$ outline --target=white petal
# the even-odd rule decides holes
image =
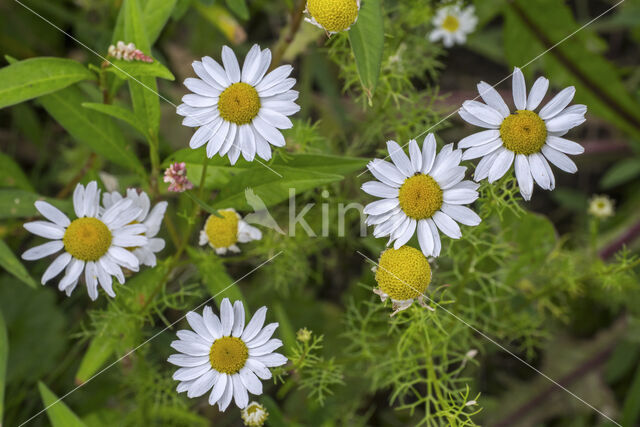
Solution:
[[[51,241],[35,247],[29,249],[22,254],[22,259],[27,260],[35,260],[40,259],[53,254],[61,250],[64,246],[63,242],[59,240]]]
[[[210,348],[200,343],[189,341],[176,340],[171,343],[171,347],[180,352],[192,356],[204,356],[209,355]]]
[[[230,336],[233,325],[234,319],[234,314],[232,306],[228,298],[224,298],[220,306],[220,318],[222,326],[222,336]]]
[[[192,64],[194,71],[198,76],[202,80],[217,90],[222,91],[228,86],[229,82],[226,82],[226,84],[222,84],[212,77],[205,67],[202,61],[194,61]],[[210,57],[209,60],[213,61]],[[225,75],[225,81],[226,79],[226,73]]]
[[[274,322],[267,325],[260,331],[260,333],[250,340],[245,341],[248,348],[255,348],[260,346],[266,343],[271,337],[278,326],[278,322]]]
[[[430,228],[428,222],[425,220],[419,220],[417,226],[417,231],[419,244],[422,251],[425,256],[432,256],[434,247],[434,243]]]
[[[222,51],[222,61],[228,78],[232,83],[236,83],[240,81],[241,75],[240,68],[236,57],[233,51],[227,46],[223,46]]]
[[[575,87],[571,86],[566,88],[561,91],[553,98],[540,110],[539,115],[545,121],[554,117],[559,113],[570,103],[573,98],[575,94]]]
[[[526,95],[526,86],[524,76],[520,69],[518,67],[514,67],[514,70],[512,78],[512,86],[514,103],[517,110],[522,110],[526,109],[527,102]]]
[[[491,129],[497,129],[500,125],[493,125],[485,122],[479,119],[475,116],[463,108],[458,109],[458,113],[464,121],[479,127]]]
[[[173,364],[177,366],[186,367],[195,367],[203,365],[210,366],[209,356],[200,356],[196,357],[182,354],[173,354],[168,358],[168,362]]]
[[[210,391],[215,383],[219,375],[215,370],[209,369],[207,372],[195,380],[189,389],[187,395],[189,398],[193,398],[201,396]]]
[[[257,377],[252,370],[245,366],[240,370],[238,374],[245,388],[251,393],[255,395],[261,395],[263,390],[261,381]]]
[[[62,239],[65,233],[65,229],[57,225],[50,222],[44,221],[34,221],[32,222],[28,222],[23,225],[25,229],[33,234],[46,238],[51,239]]]
[[[530,167],[530,171],[534,179],[542,189],[548,190],[550,186],[550,179],[545,167],[542,161],[545,161],[540,153],[535,153],[528,156],[529,163]]]
[[[377,197],[386,198],[397,198],[399,193],[399,189],[387,185],[378,181],[368,181],[361,186],[362,190],[369,194]]]
[[[510,113],[510,111],[507,105],[497,91],[490,85],[483,81],[481,81],[477,86],[478,91],[481,97],[485,102],[488,105],[500,113],[503,117],[507,117]]]
[[[84,187],[81,183],[77,184],[73,194],[73,200],[74,210],[78,218],[84,217]]]
[[[483,145],[493,141],[499,138],[500,134],[499,130],[491,129],[492,130],[481,131],[466,137],[459,141],[458,148],[468,148]]]
[[[232,82],[228,79],[226,72],[222,66],[217,62],[210,57],[207,56],[202,58],[202,63],[204,67],[207,72],[222,88],[226,88],[231,85]]]
[[[542,152],[549,162],[550,162],[562,170],[569,173],[573,173],[577,172],[577,167],[575,163],[566,155],[560,151],[556,150],[548,145],[544,145],[542,148]]]
[[[431,132],[425,138],[423,143],[422,154],[422,173],[425,174],[429,173],[434,163],[436,155],[437,146],[436,142],[435,137]]]
[[[85,262],[81,260],[72,259],[68,265],[66,269],[65,275],[59,283],[58,288],[62,290],[75,283],[77,283],[78,279],[84,268]]]
[[[217,89],[206,83],[202,80],[194,78],[188,78],[184,80],[184,84],[188,89],[197,94],[207,97],[217,98],[220,95],[221,91]]]
[[[233,397],[233,382],[230,376],[224,375],[227,379],[226,382],[226,386],[221,397],[218,402],[218,406],[220,411],[225,411],[231,401]]]
[[[281,82],[289,76],[293,70],[293,67],[290,65],[282,65],[267,74],[255,87],[258,92],[265,91],[271,88],[277,84]]]
[[[414,172],[420,172],[422,168],[422,154],[420,149],[415,139],[411,139],[409,143],[409,151],[412,168]]]
[[[496,149],[496,150],[487,155],[482,158],[476,167],[474,174],[474,180],[479,181],[483,179],[487,178],[492,165],[500,151]]]
[[[215,123],[210,123],[206,125],[199,128],[193,135],[190,140],[189,145],[191,149],[196,149],[203,145],[212,137],[215,130]]]
[[[233,394],[234,400],[239,409],[245,408],[248,404],[248,395],[246,387],[243,384],[238,374],[230,376],[233,382]]]
[[[561,114],[545,122],[546,127],[549,132],[561,132],[566,131],[581,124],[586,120],[583,115],[579,114]]]
[[[577,143],[560,137],[550,135],[547,138],[546,143],[551,147],[557,150],[566,154],[576,155],[584,153],[584,147]]]
[[[252,348],[250,348],[249,353],[250,356],[259,356],[271,353],[283,345],[282,341],[274,338],[275,339],[270,339],[263,345]]]
[[[378,180],[392,187],[399,187],[405,182],[405,178],[399,170],[392,164],[383,160],[375,159],[368,163],[367,167]]]
[[[530,200],[532,195],[533,189],[533,179],[531,174],[528,160],[526,155],[521,154],[517,154],[515,161],[515,172],[519,187],[522,195],[525,200]]]
[[[454,239],[459,239],[461,236],[461,231],[457,223],[447,215],[440,211],[436,211],[432,218],[435,223],[440,230],[445,234],[450,237]]]
[[[468,160],[477,158],[485,156],[499,149],[503,144],[502,140],[500,138],[488,143],[470,148],[464,151],[462,155],[462,160]]]
[[[266,315],[267,307],[262,307],[256,311],[242,334],[241,339],[245,342],[249,341],[257,335],[262,327],[264,323]]]
[[[453,220],[465,225],[472,226],[476,226],[481,223],[481,218],[472,210],[464,206],[456,205],[452,205],[444,202],[441,208],[442,212],[449,216]]]
[[[242,69],[241,76],[241,81],[253,85],[255,82],[255,78],[261,64],[261,51],[260,47],[255,43],[250,50],[245,58]]]
[[[36,208],[45,218],[59,226],[63,227],[67,227],[70,223],[69,218],[62,212],[57,208],[47,202],[38,200],[34,203]]]
[[[415,219],[409,217],[409,221],[406,227],[403,231],[397,238],[394,244],[394,249],[398,249],[407,243],[413,236],[416,230],[417,223]]]
[[[137,271],[139,267],[139,260],[132,253],[125,249],[117,246],[113,246],[109,248],[107,253],[115,259],[115,261],[124,266],[124,267],[133,271]]]
[[[186,318],[188,322],[191,327],[196,333],[204,338],[208,341],[214,341],[214,336],[209,330],[202,316],[194,312],[191,311],[187,313]]]
[[[492,183],[501,178],[508,171],[511,166],[513,162],[514,156],[514,152],[503,148],[496,158],[489,172],[488,179],[489,183]]]
[[[254,160],[256,152],[256,144],[255,137],[253,129],[251,125],[241,125],[238,129],[240,144],[241,145],[240,149],[245,160],[250,162]]]
[[[275,367],[283,365],[287,362],[287,358],[282,355],[278,353],[273,353],[263,356],[257,356],[252,358],[262,363],[267,367]]]
[[[481,121],[493,126],[500,126],[504,118],[500,113],[491,107],[477,101],[469,100],[463,102],[463,109],[471,114]]]
[[[527,101],[526,110],[535,110],[539,105],[542,100],[546,94],[549,84],[549,80],[543,77],[539,77],[534,83],[529,93]]]
[[[211,371],[211,366],[207,363],[192,367],[184,367],[179,369],[173,374],[172,378],[177,381],[190,381],[200,377],[209,371]]]
[[[182,102],[192,107],[210,107],[218,105],[218,97],[206,97],[201,95],[195,94],[187,94],[182,97]]]
[[[64,252],[56,258],[49,266],[45,271],[41,279],[41,283],[44,285],[47,281],[56,276],[68,265],[72,258],[71,254]]]
[[[226,388],[228,377],[226,374],[220,374],[218,377],[209,397],[209,404],[213,406],[222,396]]]
[[[256,116],[252,123],[256,130],[271,144],[275,146],[280,147],[284,146],[286,143],[285,139],[281,132],[258,116]]]
[[[452,188],[447,190],[443,192],[443,201],[447,203],[460,205],[461,204],[469,204],[475,201],[478,197],[478,191],[466,188],[457,188],[459,184]]]
[[[402,148],[394,141],[390,140],[391,141],[387,141],[387,148],[390,156],[394,164],[401,173],[406,177],[412,176],[415,171],[413,169],[411,163],[409,159]]]
[[[385,213],[399,205],[399,201],[396,197],[392,199],[383,199],[375,201],[365,206],[363,212],[368,215],[379,215]]]
[[[266,122],[278,129],[289,129],[293,127],[293,124],[289,118],[283,114],[277,111],[268,108],[262,107],[257,115],[261,118]]]
[[[231,335],[235,337],[240,337],[244,329],[245,319],[245,313],[244,308],[242,302],[239,300],[234,302],[233,307],[233,313],[234,321]]]
[[[542,163],[546,171],[547,175],[549,178],[549,190],[554,190],[555,188],[555,178],[550,166],[549,163],[544,156],[541,156]]]
[[[261,379],[266,380],[271,379],[272,375],[268,368],[261,362],[255,360],[249,357],[246,362],[246,367],[250,369]]]
[[[432,252],[432,255],[436,257],[439,256],[441,249],[441,242],[439,233],[437,228],[433,220],[429,218],[426,221],[429,225],[434,244],[434,248]]]
[[[203,313],[203,319],[205,326],[209,332],[209,336],[214,340],[216,340],[222,336],[222,326],[219,319],[213,312],[210,306],[205,306]]]
[[[268,97],[284,93],[290,89],[296,84],[296,80],[292,78],[288,78],[279,82],[268,89],[264,90],[258,90],[260,98]]]

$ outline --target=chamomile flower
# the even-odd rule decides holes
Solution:
[[[478,225],[482,220],[472,210],[462,205],[474,202],[478,197],[478,184],[464,180],[466,167],[460,166],[462,151],[453,149],[453,144],[448,144],[436,155],[436,142],[433,134],[428,134],[424,141],[422,151],[415,140],[409,142],[409,158],[395,141],[387,141],[387,147],[393,164],[377,158],[368,164],[368,168],[379,181],[370,181],[363,184],[362,189],[369,194],[383,199],[368,204],[363,210],[368,216],[365,223],[375,226],[374,237],[390,236],[389,244],[395,241],[394,248],[398,249],[407,243],[416,232],[421,249],[425,256],[439,256],[441,249],[440,231],[454,239],[461,238],[461,231],[458,223],[471,226]]]
[[[401,311],[407,309],[416,298],[422,306],[426,306],[423,300],[427,288],[431,281],[431,270],[427,258],[418,250],[409,246],[403,246],[398,249],[389,248],[381,254],[378,264],[374,269],[375,273],[375,279],[379,287],[373,291],[382,298],[383,303],[388,298],[391,298],[393,311],[392,316]]]
[[[132,188],[127,190],[126,198],[132,200],[132,206],[139,208],[142,212],[131,222],[134,224],[143,224],[146,228],[144,235],[149,239],[145,245],[127,248],[138,258],[140,264],[152,267],[156,266],[156,258],[155,253],[159,252],[165,247],[165,243],[164,239],[156,237],[158,233],[168,205],[166,201],[159,202],[151,209],[151,203],[148,195],[144,192],[139,192]],[[103,205],[106,210],[124,198],[117,192],[103,193]]]
[[[334,34],[340,32],[349,30],[350,28],[357,20],[360,7],[360,0],[307,0],[305,12],[307,14],[306,21],[323,29],[330,34]]]
[[[265,160],[271,159],[271,145],[281,147],[285,145],[285,139],[279,129],[290,129],[293,125],[288,117],[301,109],[294,101],[298,98],[298,92],[290,89],[295,85],[296,79],[288,77],[293,69],[290,65],[283,65],[267,73],[271,60],[271,51],[267,49],[261,50],[258,45],[254,45],[246,56],[242,70],[233,51],[225,45],[222,50],[222,62],[224,67],[208,56],[193,62],[192,66],[199,78],[187,78],[183,84],[193,92],[182,97],[183,104],[177,107],[177,114],[184,116],[183,125],[191,127],[199,127],[190,140],[190,147],[196,149],[206,144],[206,154],[210,158],[217,154],[221,156],[228,155],[231,164],[235,164],[241,153],[247,161],[253,161],[256,154]]]
[[[615,211],[614,206],[614,201],[606,195],[594,195],[589,201],[588,213],[593,216],[600,219],[605,219],[610,217],[614,215]]]
[[[139,259],[126,248],[144,246],[149,242],[145,235],[146,227],[142,224],[131,224],[143,211],[129,199],[122,199],[102,212],[99,206],[100,192],[94,180],[85,187],[78,183],[73,195],[73,204],[77,218],[72,221],[61,211],[49,203],[42,201],[35,201],[35,207],[48,221],[36,221],[23,224],[26,230],[34,234],[51,240],[50,242],[31,248],[21,255],[24,260],[37,260],[64,250],[47,268],[40,281],[44,284],[65,270],[65,274],[57,286],[69,296],[77,285],[83,272],[89,296],[94,301],[98,296],[98,283],[110,297],[116,297],[112,287],[112,276],[116,277],[120,283],[124,285],[125,280],[122,267],[135,272],[139,270]]]
[[[261,231],[245,222],[239,214],[233,209],[218,210],[221,217],[212,214],[208,218],[203,229],[200,232],[199,244],[204,245],[208,243],[215,251],[219,255],[224,255],[228,251],[239,254],[240,250],[236,243],[246,243],[255,240],[259,240],[263,237]]]
[[[475,101],[465,101],[458,114],[468,123],[487,129],[464,138],[459,142],[458,147],[466,149],[462,157],[463,161],[482,157],[475,170],[474,179],[478,181],[487,178],[490,183],[499,179],[508,171],[515,160],[515,173],[523,198],[529,201],[532,195],[534,181],[544,190],[553,190],[555,186],[555,178],[548,161],[565,172],[573,173],[577,172],[577,166],[566,154],[578,155],[584,152],[584,148],[578,143],[562,138],[570,129],[583,123],[587,107],[579,104],[567,107],[575,93],[575,88],[571,86],[562,90],[545,105],[538,113],[534,112],[545,96],[550,82],[545,77],[540,77],[536,80],[527,97],[525,79],[521,71],[516,67],[513,74],[513,97],[516,111],[511,113],[507,105],[497,91],[485,82],[478,83],[478,91],[486,104]]]
[[[245,426],[254,427],[259,427],[263,426],[268,417],[269,413],[265,407],[257,402],[252,402],[241,411],[241,417]]]
[[[220,318],[214,314],[209,306],[204,307],[203,316],[191,311],[185,316],[193,331],[183,330],[176,332],[179,340],[171,342],[171,347],[180,352],[169,357],[169,362],[180,367],[173,375],[174,380],[180,381],[176,389],[180,393],[186,391],[189,398],[200,397],[211,390],[208,401],[210,405],[218,404],[220,411],[225,411],[232,399],[240,409],[247,407],[249,400],[248,392],[257,395],[262,394],[262,380],[270,379],[272,375],[268,368],[284,365],[287,361],[286,357],[274,351],[283,345],[281,340],[271,338],[279,323],[272,323],[263,327],[266,315],[267,307],[260,307],[245,327],[245,311],[241,301],[237,301],[232,305],[227,297],[220,304]]]
[[[429,35],[429,39],[433,42],[442,40],[445,47],[449,48],[456,44],[464,44],[468,34],[474,31],[477,23],[477,18],[475,15],[475,9],[472,5],[462,9],[459,3],[440,8],[435,15],[432,22],[435,28]]]

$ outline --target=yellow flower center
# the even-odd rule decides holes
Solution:
[[[460,24],[458,18],[452,15],[447,15],[442,24],[442,28],[450,32],[454,32],[459,28]]]
[[[443,200],[443,193],[440,187],[437,183],[431,176],[422,174],[417,174],[406,179],[399,191],[399,201],[402,209],[406,215],[417,220],[421,219],[430,218],[442,206]]]
[[[107,252],[111,245],[112,235],[109,229],[103,222],[98,219],[90,217],[84,217],[73,220],[67,228],[63,237],[63,242],[65,250],[75,258],[84,261],[97,261]]]
[[[233,211],[227,210],[217,212],[223,217],[218,217],[214,215],[210,215],[205,224],[205,231],[211,244],[215,248],[226,248],[232,246],[237,242],[238,222],[238,215]]]
[[[210,349],[209,357],[212,368],[221,373],[234,374],[238,372],[243,368],[248,357],[248,349],[246,345],[240,338],[226,336],[215,340]]]
[[[378,267],[375,274],[375,278],[380,289],[394,300],[401,301],[416,298],[425,292],[431,280],[431,270],[428,261],[421,251],[409,246],[404,246],[396,250],[392,248],[388,249],[381,254]]]
[[[243,82],[233,84],[224,90],[219,97],[218,106],[221,117],[225,120],[240,125],[249,124],[257,115],[261,106],[260,99],[258,93],[254,87]]]
[[[358,14],[358,6],[356,0],[307,0],[307,10],[312,17],[326,30],[332,32],[338,32],[346,30],[356,21]]]
[[[504,119],[500,128],[500,135],[505,147],[514,153],[528,155],[539,152],[545,143],[547,134],[546,126],[543,120],[534,112],[527,110],[519,110]]]
[[[269,414],[264,406],[256,402],[251,402],[246,408],[242,410],[241,415],[243,421],[246,426],[253,427],[259,427],[263,426]]]

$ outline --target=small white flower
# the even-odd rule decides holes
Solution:
[[[48,221],[36,221],[23,224],[30,233],[53,240],[30,249],[21,255],[24,260],[37,260],[64,250],[50,265],[43,274],[41,282],[45,283],[66,269],[64,277],[59,282],[59,289],[70,295],[77,285],[83,270],[89,296],[94,301],[98,296],[98,283],[110,297],[116,297],[112,287],[112,275],[123,285],[125,280],[121,267],[133,271],[139,271],[139,259],[126,248],[144,246],[149,242],[145,235],[146,227],[142,224],[131,224],[143,211],[129,199],[121,200],[102,212],[99,206],[100,192],[94,180],[85,187],[78,183],[73,195],[73,204],[77,218],[72,221],[62,212],[47,202],[37,200],[34,205]]]
[[[238,408],[246,408],[249,400],[248,392],[257,395],[262,394],[262,384],[260,380],[268,380],[273,376],[268,368],[284,365],[287,361],[286,357],[274,351],[283,345],[280,339],[270,339],[279,323],[270,323],[263,328],[267,307],[260,307],[245,328],[245,312],[242,302],[237,301],[232,305],[227,297],[220,304],[220,318],[214,314],[209,306],[204,307],[203,316],[191,311],[185,316],[193,331],[183,330],[176,332],[179,340],[171,342],[171,346],[180,353],[169,356],[168,362],[181,367],[173,375],[174,380],[180,381],[177,387],[178,393],[186,391],[189,398],[199,397],[210,391],[209,405],[218,404],[220,411],[225,411],[233,397]]]
[[[605,219],[614,215],[615,211],[614,206],[614,201],[606,195],[595,195],[590,199],[589,204],[588,213],[596,217],[601,219]]]
[[[138,193],[136,189],[131,188],[127,190],[126,199],[132,200],[132,206],[139,208],[141,212],[132,222],[143,224],[146,228],[144,235],[149,239],[145,245],[129,248],[138,259],[142,265],[153,267],[156,265],[156,258],[155,253],[159,252],[164,249],[165,245],[164,239],[155,237],[158,233],[169,202],[163,201],[158,203],[150,210],[150,200],[148,196],[145,192]],[[106,210],[124,198],[118,193],[119,192],[103,193],[103,205]]]
[[[184,116],[183,125],[191,127],[199,127],[190,140],[190,147],[196,149],[206,144],[206,154],[210,158],[217,154],[221,156],[228,155],[231,164],[235,164],[241,153],[247,161],[253,161],[256,154],[265,160],[271,159],[271,145],[281,147],[285,145],[285,139],[279,129],[287,129],[294,126],[288,116],[295,114],[301,108],[294,102],[298,97],[298,92],[290,89],[295,85],[296,79],[288,77],[293,69],[291,65],[282,65],[267,74],[271,61],[271,51],[267,49],[261,50],[258,45],[254,45],[246,56],[242,70],[233,51],[225,45],[222,50],[222,60],[224,67],[210,57],[205,57],[200,61],[194,61],[192,65],[195,72],[200,78],[187,78],[184,82],[185,86],[194,93],[183,96],[182,103],[177,109],[178,114]]]
[[[259,427],[263,426],[269,414],[265,407],[257,402],[251,402],[246,408],[242,409],[241,413],[241,417],[243,421],[245,426],[254,427]]]
[[[435,15],[432,22],[435,28],[430,34],[429,39],[433,42],[442,40],[445,47],[449,48],[456,44],[464,45],[468,34],[474,31],[477,23],[474,6],[469,6],[463,9],[461,8],[460,4],[456,4],[440,8]]]
[[[566,154],[576,155],[584,152],[584,148],[578,143],[562,138],[570,129],[583,123],[587,107],[579,104],[567,107],[576,92],[573,86],[563,89],[544,106],[538,113],[534,112],[543,100],[550,82],[544,77],[538,77],[527,97],[525,80],[521,70],[516,67],[513,74],[513,96],[516,112],[511,114],[507,105],[497,91],[485,82],[478,83],[478,91],[486,104],[475,101],[465,101],[458,114],[468,123],[487,129],[464,138],[458,144],[459,148],[468,148],[461,159],[466,160],[482,157],[475,170],[474,179],[478,181],[487,178],[491,183],[501,178],[510,168],[515,158],[515,172],[521,193],[525,200],[531,200],[534,180],[544,190],[553,190],[555,186],[555,178],[548,162],[569,173],[575,173],[578,167]]]
[[[436,155],[436,142],[433,134],[428,134],[424,141],[422,151],[415,140],[409,142],[409,158],[395,141],[387,141],[387,147],[393,164],[377,158],[368,164],[368,168],[379,181],[371,181],[363,184],[362,189],[369,194],[383,199],[368,204],[364,209],[364,213],[368,215],[367,224],[375,226],[374,237],[390,236],[389,244],[394,241],[394,248],[398,249],[409,241],[417,230],[419,244],[425,256],[439,256],[441,249],[439,231],[454,239],[461,238],[461,230],[457,223],[472,226],[478,225],[481,221],[480,217],[470,209],[462,205],[473,203],[478,197],[478,184],[464,180],[466,167],[460,166],[462,151],[453,149],[453,144],[448,144]]]
[[[304,20],[322,29],[331,34],[349,30],[351,26],[355,24],[357,20],[360,7],[360,0],[307,0],[305,11],[306,16]]]
[[[199,244],[204,245],[208,243],[215,251],[219,255],[224,255],[228,251],[239,254],[240,250],[236,243],[246,243],[255,240],[259,240],[263,237],[261,231],[245,222],[242,218],[235,210],[231,208],[217,211],[222,217],[211,214],[208,218],[203,229],[200,232]]]

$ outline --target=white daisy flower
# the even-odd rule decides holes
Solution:
[[[368,204],[364,209],[364,213],[368,215],[367,224],[375,226],[374,237],[390,236],[389,244],[394,241],[394,248],[398,249],[409,241],[417,230],[419,244],[425,256],[439,256],[441,249],[439,230],[453,239],[461,238],[461,230],[457,223],[472,226],[478,225],[481,221],[480,217],[464,205],[474,202],[478,197],[477,189],[479,185],[470,181],[464,181],[466,167],[460,166],[462,151],[453,149],[453,144],[448,144],[436,155],[436,143],[434,135],[430,133],[424,140],[422,152],[414,139],[409,142],[409,158],[395,141],[387,141],[387,147],[393,164],[377,158],[368,164],[368,168],[379,181],[371,181],[363,184],[362,189],[369,194],[383,199]]]
[[[594,195],[589,201],[588,213],[600,219],[605,219],[615,215],[614,202],[611,198],[606,195]]]
[[[98,283],[110,297],[116,297],[112,287],[112,275],[123,285],[125,281],[121,267],[136,272],[139,268],[138,258],[126,248],[145,246],[149,241],[144,235],[146,228],[143,224],[130,224],[142,211],[129,199],[121,200],[102,212],[99,207],[100,192],[94,180],[85,187],[78,183],[73,195],[74,208],[77,218],[72,221],[63,213],[55,207],[45,201],[35,201],[35,207],[48,221],[36,221],[23,224],[30,233],[53,240],[30,249],[21,255],[24,260],[36,260],[64,250],[48,267],[41,278],[42,285],[65,270],[65,274],[59,283],[59,289],[70,295],[75,288],[83,272],[89,296],[94,301],[98,296]]]
[[[458,114],[468,123],[488,129],[466,137],[459,142],[458,148],[467,148],[462,157],[463,161],[482,157],[475,170],[474,179],[478,181],[487,178],[491,183],[501,178],[510,168],[515,158],[515,172],[521,193],[525,200],[531,200],[534,180],[544,190],[553,190],[555,186],[555,178],[548,162],[569,173],[575,173],[578,167],[566,154],[576,155],[584,152],[584,148],[575,142],[562,138],[570,129],[583,123],[587,108],[584,104],[567,107],[576,92],[573,86],[563,89],[537,113],[533,111],[539,106],[547,91],[549,82],[545,77],[538,77],[527,96],[524,76],[517,66],[513,74],[513,97],[516,110],[512,115],[509,108],[496,90],[483,81],[478,84],[478,91],[486,104],[475,101],[465,101]]]
[[[291,120],[287,117],[299,111],[300,107],[294,102],[298,97],[298,92],[290,89],[295,85],[296,79],[288,77],[293,69],[291,65],[283,65],[266,74],[271,62],[271,51],[267,49],[261,50],[258,45],[254,45],[247,55],[241,70],[234,52],[225,45],[222,50],[222,62],[224,67],[210,57],[205,57],[200,61],[194,61],[192,65],[195,72],[200,78],[186,78],[184,85],[194,93],[185,95],[182,99],[184,103],[177,107],[177,114],[184,116],[183,125],[191,127],[199,127],[190,140],[190,147],[195,149],[207,143],[206,152],[209,159],[217,154],[221,156],[228,155],[231,164],[235,164],[241,153],[247,161],[253,161],[256,154],[265,160],[269,160],[271,156],[270,144],[279,147],[285,146],[285,139],[279,129],[287,129],[293,126]]]
[[[171,347],[180,352],[169,357],[168,362],[181,367],[173,375],[174,380],[180,381],[177,387],[178,393],[186,391],[189,398],[199,397],[210,391],[209,400],[210,405],[218,404],[220,411],[226,410],[233,396],[236,405],[241,409],[246,407],[249,401],[248,391],[256,396],[262,394],[262,380],[270,379],[272,375],[268,368],[284,365],[287,361],[286,357],[273,351],[282,346],[281,340],[271,338],[279,323],[270,323],[263,328],[267,307],[260,307],[245,328],[245,311],[241,301],[237,301],[232,305],[227,297],[220,304],[220,318],[214,314],[209,306],[204,307],[203,316],[191,311],[185,316],[193,331],[183,330],[176,332],[179,340],[171,342]]]
[[[246,243],[255,240],[259,240],[263,237],[261,231],[245,222],[242,218],[235,210],[231,208],[217,211],[222,217],[211,214],[208,218],[203,229],[200,232],[199,244],[204,245],[208,243],[215,251],[219,255],[224,255],[228,251],[239,254],[240,250],[236,243]]]
[[[456,44],[464,45],[468,34],[474,31],[477,24],[477,19],[474,6],[469,6],[463,9],[460,4],[456,4],[440,8],[435,15],[432,21],[435,28],[429,35],[429,39],[432,43],[442,39],[444,47],[449,48]]]
[[[331,34],[349,30],[352,25],[356,23],[360,7],[360,0],[307,0],[305,12],[307,16],[304,20],[322,29]]]
[[[241,417],[245,426],[252,427],[259,427],[263,426],[268,417],[269,413],[265,407],[257,402],[252,402],[246,407],[241,411]]]
[[[131,222],[143,224],[146,228],[144,235],[149,239],[146,245],[129,248],[142,264],[153,268],[156,264],[156,258],[155,253],[159,252],[164,249],[165,245],[164,239],[156,237],[158,233],[169,202],[163,201],[158,203],[150,210],[151,201],[145,192],[138,193],[137,189],[128,188],[126,198],[132,200],[132,206],[139,208],[142,212]],[[103,193],[103,205],[106,210],[124,198],[117,192]]]

